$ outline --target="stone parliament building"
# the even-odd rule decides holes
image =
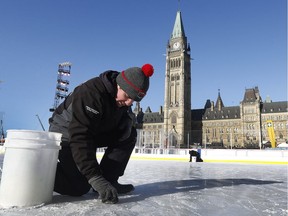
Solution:
[[[263,143],[269,141],[267,120],[272,120],[277,144],[287,141],[288,136],[287,132],[288,128],[288,114],[287,101],[273,102],[268,98],[263,102],[258,87],[254,87],[249,89],[245,89],[243,99],[238,106],[225,107],[219,91],[216,103],[208,99],[203,109],[191,109],[191,67],[190,46],[185,35],[184,28],[180,11],[178,11],[171,37],[167,43],[166,52],[166,59],[165,82],[164,107],[161,106],[158,112],[152,112],[149,106],[144,113],[138,101],[133,111],[136,116],[136,125],[138,133],[138,139],[136,144],[136,148],[190,148],[194,145],[199,145],[203,148],[261,148]]]

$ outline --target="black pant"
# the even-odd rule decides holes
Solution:
[[[75,163],[69,146],[65,145],[64,144],[62,148],[59,152],[59,161],[57,165],[56,176],[55,180],[54,191],[63,195],[80,196],[87,193],[91,187],[86,177],[81,174],[77,167]],[[100,163],[100,168],[103,176],[110,182],[117,181],[119,177],[123,175],[129,160],[132,152],[135,146],[137,134],[135,129],[133,128],[129,138],[123,141],[114,143],[112,144],[108,144],[102,159]],[[96,147],[103,147],[103,145],[100,145]],[[108,140],[112,140],[109,137]],[[96,158],[96,151],[95,156]]]
[[[195,156],[196,158],[196,162],[203,162],[203,159],[202,161],[201,156],[199,152],[192,150],[189,151],[190,157],[189,163],[190,162],[192,162],[192,156]]]

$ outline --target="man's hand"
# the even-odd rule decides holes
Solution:
[[[101,198],[103,203],[112,203],[114,204],[118,202],[118,194],[116,189],[102,176],[97,176],[93,177],[88,181],[89,183],[93,188],[95,190],[99,193],[100,198]]]

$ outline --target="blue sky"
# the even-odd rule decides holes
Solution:
[[[192,66],[192,109],[198,109],[203,108],[207,99],[216,100],[219,88],[225,106],[238,106],[244,95],[245,89],[258,86],[263,100],[269,95],[272,101],[287,101],[287,0],[181,0],[179,5],[178,0],[120,0],[24,0],[0,0],[0,81],[0,96],[3,100],[0,104],[0,109],[3,113],[4,130],[11,129],[43,130],[36,116],[40,117],[46,130],[48,129],[48,119],[52,113],[48,110],[53,106],[56,83],[58,64],[67,61],[72,63],[69,89],[72,91],[77,85],[109,69],[120,71],[132,66],[141,66],[146,63],[151,63],[155,69],[147,96],[142,100],[141,105],[145,111],[148,106],[155,112],[164,104],[164,82],[166,45],[172,32],[177,11],[180,8],[184,25],[185,33],[191,46]]]

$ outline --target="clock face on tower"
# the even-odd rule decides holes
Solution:
[[[175,42],[173,45],[174,50],[175,49],[179,49],[180,47],[180,42]]]

